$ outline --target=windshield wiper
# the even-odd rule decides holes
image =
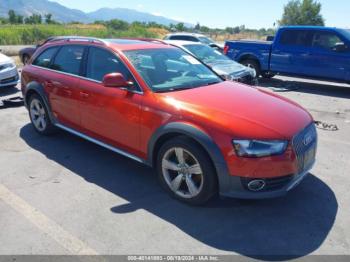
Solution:
[[[210,82],[206,84],[207,86],[214,85],[220,83],[220,81],[213,81],[215,82]]]
[[[154,92],[158,93],[161,93],[172,92],[185,90],[197,88],[198,87],[181,87],[179,88],[173,88],[162,90],[157,90]]]

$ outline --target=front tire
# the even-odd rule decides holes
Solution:
[[[170,140],[167,142],[160,148],[157,159],[157,172],[162,185],[170,195],[179,200],[188,204],[195,205],[204,205],[210,198],[214,196],[217,191],[217,178],[215,170],[209,157],[203,149],[190,139],[182,136]]]
[[[268,72],[262,72],[262,74],[261,74],[263,78],[268,79],[272,79],[275,75],[275,74]]]
[[[251,59],[247,59],[242,61],[241,60],[241,64],[247,67],[254,69],[256,73],[256,77],[259,77],[261,74],[261,69],[259,63],[255,60]]]
[[[54,133],[55,132],[55,128],[51,121],[48,113],[48,109],[46,108],[45,104],[40,96],[36,94],[34,94],[30,96],[28,105],[29,109],[29,114],[31,122],[34,128],[39,134],[44,135],[50,135]]]

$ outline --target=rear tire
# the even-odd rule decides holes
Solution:
[[[217,177],[215,169],[212,164],[211,160],[204,150],[189,138],[182,136],[172,139],[163,144],[158,153],[156,166],[159,179],[162,185],[171,196],[181,201],[191,205],[203,205],[217,193]]]
[[[48,110],[45,105],[45,104],[40,96],[36,94],[34,94],[30,96],[28,106],[30,119],[32,124],[34,128],[39,134],[44,135],[52,135],[56,130],[55,126],[52,123],[49,116]]]
[[[248,59],[241,61],[241,65],[242,64],[250,68],[253,68],[256,72],[256,77],[259,77],[261,74],[261,69],[259,63],[255,60],[251,59]]]
[[[275,75],[275,74],[268,72],[264,71],[266,72],[262,72],[261,75],[262,77],[266,79],[270,79],[274,77]]]

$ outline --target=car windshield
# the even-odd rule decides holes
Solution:
[[[166,92],[200,87],[218,83],[223,80],[195,58],[192,56],[179,49],[171,48],[162,49],[133,50],[124,52],[138,72],[154,92]]]
[[[199,39],[201,43],[207,44],[210,45],[208,44],[212,44],[215,42],[213,40],[207,37],[198,37],[198,39]]]
[[[220,52],[208,46],[199,44],[187,44],[189,45],[184,45],[185,48],[193,54],[199,59],[203,62],[207,64],[211,64],[216,63],[222,61],[231,61],[228,57],[224,55]]]
[[[350,29],[342,29],[342,31],[343,31],[346,38],[350,41]]]

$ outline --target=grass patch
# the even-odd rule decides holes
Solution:
[[[102,38],[134,37],[147,37],[154,38],[161,37],[157,31],[151,28],[146,28],[141,26],[135,25],[130,26],[127,30],[115,30],[99,24],[88,25],[82,24],[74,24],[70,25],[0,25],[0,45],[30,45],[35,44],[52,36],[76,36],[74,35]]]

